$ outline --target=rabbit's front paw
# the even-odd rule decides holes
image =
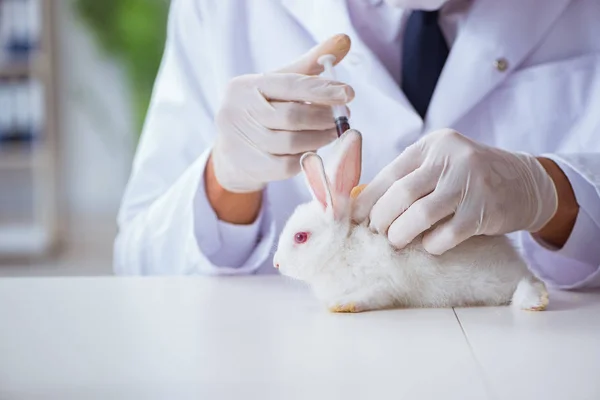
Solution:
[[[350,303],[341,304],[337,304],[337,303],[329,306],[329,311],[336,313],[356,313],[364,311],[364,308],[359,304],[352,302],[348,302]]]

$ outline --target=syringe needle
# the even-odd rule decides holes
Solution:
[[[332,109],[337,131],[338,137],[340,137],[346,130],[350,129],[349,121],[345,106],[341,105],[333,105]],[[323,66],[326,73],[329,79],[333,80],[337,80],[333,67],[333,63],[336,59],[334,55],[330,54],[326,54],[319,57],[317,61],[319,64]]]

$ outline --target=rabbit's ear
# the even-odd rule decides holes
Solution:
[[[362,136],[359,131],[351,129],[347,131],[339,138],[331,158],[328,163],[327,168],[328,175],[332,181],[332,188],[333,196],[340,196],[343,198],[349,198],[352,190],[360,181],[362,161]]]
[[[332,198],[329,184],[321,157],[315,153],[309,152],[303,155],[300,160],[301,166],[314,199],[318,201],[326,212],[333,213]]]

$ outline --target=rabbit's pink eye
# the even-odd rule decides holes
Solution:
[[[300,233],[296,233],[294,238],[296,243],[300,243],[299,244],[306,242],[308,238],[308,233],[304,232],[298,232]]]

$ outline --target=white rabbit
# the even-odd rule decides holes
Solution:
[[[424,250],[419,237],[401,251],[393,248],[385,236],[371,232],[365,223],[358,225],[351,221],[352,200],[349,193],[360,182],[362,138],[358,131],[349,130],[337,141],[326,173],[321,157],[314,153],[307,153],[301,159],[301,165],[313,198],[312,202],[299,205],[287,222],[281,234],[273,264],[284,275],[307,283],[318,299],[334,312],[356,312],[395,307],[444,307],[513,305],[521,309],[540,311],[545,309],[548,303],[548,293],[544,284],[529,271],[524,261],[506,236],[475,236],[440,256],[432,256]]]

